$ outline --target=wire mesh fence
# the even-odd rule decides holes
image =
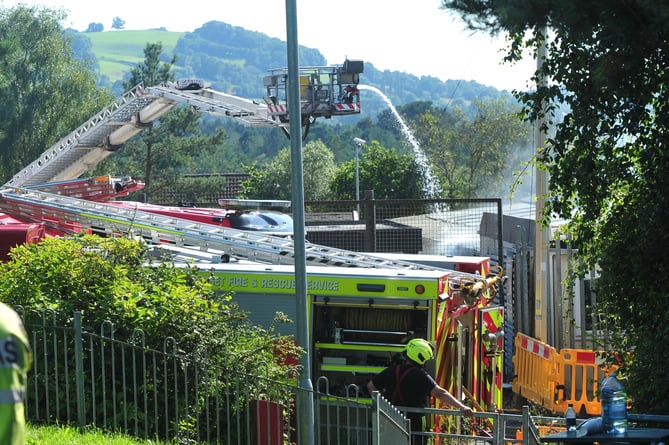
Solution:
[[[500,199],[375,199],[372,191],[367,191],[361,200],[305,201],[305,221],[308,242],[352,251],[386,253],[436,255],[478,255],[502,258],[501,225],[502,204]],[[218,207],[218,198],[229,196],[221,191],[199,194],[195,200],[193,196],[184,196],[176,188],[155,197],[155,202],[165,205],[186,204],[204,207]],[[228,175],[227,180],[239,182],[241,175]]]
[[[305,223],[308,242],[354,251],[367,252],[455,256],[460,255],[502,257],[501,227],[501,199],[470,199],[448,200],[439,199],[409,200],[376,200],[369,196],[360,201],[305,201]]]

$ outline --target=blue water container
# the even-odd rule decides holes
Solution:
[[[603,431],[608,434],[619,435],[624,435],[627,429],[627,398],[626,389],[617,378],[615,373],[613,373],[602,381],[600,392]]]

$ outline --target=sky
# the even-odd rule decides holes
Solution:
[[[362,60],[373,64],[376,69],[397,71],[420,76],[432,76],[444,81],[449,79],[473,81],[503,90],[526,89],[536,63],[529,59],[513,66],[501,64],[504,41],[481,32],[473,33],[465,28],[464,21],[439,8],[441,0],[338,0],[331,2],[320,0],[295,0],[298,26],[297,39],[300,45],[317,49],[325,56],[328,64],[341,64],[346,58]],[[89,23],[100,23],[110,31],[113,18],[118,17],[125,21],[125,30],[143,30],[163,27],[170,31],[193,31],[209,21],[219,21],[286,40],[286,2],[281,0],[224,0],[190,3],[147,0],[84,1],[80,0],[0,0],[0,5],[7,8],[22,4],[65,10],[69,16],[62,25],[84,32]]]

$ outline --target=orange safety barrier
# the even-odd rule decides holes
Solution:
[[[515,350],[513,360],[516,377],[512,383],[512,388],[515,393],[541,405],[552,413],[558,413],[562,414],[566,411],[568,404],[572,403],[579,416],[591,416],[601,414],[601,406],[597,396],[597,382],[602,380],[605,376],[604,370],[597,360],[597,353],[591,350],[563,349],[559,352],[553,347],[523,334],[517,334],[515,340]]]
[[[549,435],[566,431],[566,427],[563,425],[552,424],[550,425],[536,425],[540,437],[548,436]],[[523,428],[518,428],[515,433],[515,441],[511,442],[507,441],[505,445],[523,445]]]
[[[572,403],[579,416],[592,416],[601,414],[601,404],[597,396],[597,382],[602,381],[605,376],[602,366],[597,360],[597,355],[595,351],[572,349],[562,349],[556,359],[557,380],[562,383],[557,386],[556,400],[560,412],[566,411],[568,404]]]

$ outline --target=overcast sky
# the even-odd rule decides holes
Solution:
[[[501,64],[503,39],[493,40],[488,34],[467,32],[463,22],[439,9],[440,0],[339,0],[331,2],[320,0],[297,0],[298,44],[318,49],[326,57],[328,64],[340,64],[347,58],[370,62],[378,69],[404,72],[420,76],[433,76],[442,80],[455,79],[471,80],[500,89],[526,89],[534,67],[534,61],[528,60],[514,67]],[[125,21],[125,30],[163,28],[172,31],[192,31],[209,21],[216,20],[286,40],[286,2],[281,0],[219,0],[215,2],[174,2],[147,0],[84,1],[79,0],[0,0],[0,6],[11,7],[20,3],[67,10],[69,16],[64,25],[83,32],[91,22],[104,24],[105,30],[110,30],[113,17],[119,17]]]

